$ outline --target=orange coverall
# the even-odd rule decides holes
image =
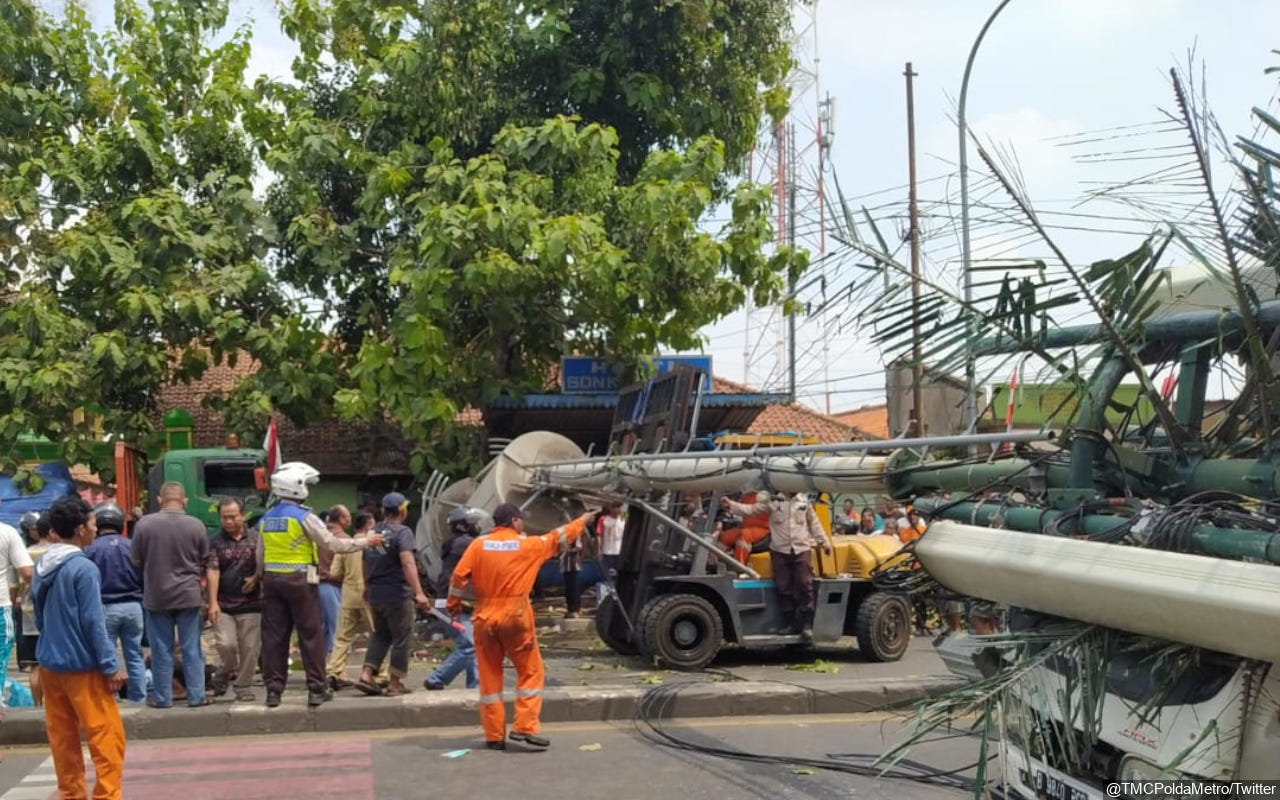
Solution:
[[[743,518],[741,527],[727,529],[720,534],[719,541],[724,547],[733,549],[736,560],[743,564],[748,563],[753,546],[769,535],[769,511]],[[748,505],[754,503],[756,496],[754,492],[741,497],[741,502]]]
[[[495,527],[490,533],[475,540],[464,553],[452,574],[446,607],[454,617],[461,612],[464,593],[470,580],[475,598],[475,607],[472,615],[479,681],[481,722],[487,742],[502,741],[506,739],[503,668],[504,656],[509,657],[517,672],[517,692],[513,732],[537,734],[540,729],[544,668],[537,642],[534,615],[529,596],[541,565],[585,533],[589,513],[543,535],[522,537],[510,527]]]

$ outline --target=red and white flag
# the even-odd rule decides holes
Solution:
[[[1163,400],[1168,401],[1177,385],[1178,374],[1176,371],[1165,377],[1160,393]]]
[[[1018,383],[1018,375],[1021,365],[1017,365],[1010,376],[1008,392],[1008,399],[1005,418],[1006,431],[1010,433],[1013,429],[1013,424],[1015,405],[1015,396]],[[1000,448],[1000,452],[1007,452],[1013,448],[1009,442],[1004,442]]]
[[[1020,367],[1015,367],[1010,377],[1008,393],[1008,400],[1005,419],[1006,431],[1012,431],[1015,405],[1015,396],[1018,384],[1018,375]]]
[[[272,415],[269,425],[263,444],[263,448],[266,452],[266,472],[270,476],[282,462],[276,420]]]

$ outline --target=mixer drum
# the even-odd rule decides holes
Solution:
[[[532,493],[527,487],[532,481],[536,467],[542,463],[585,458],[582,449],[570,439],[555,433],[544,431],[534,431],[515,438],[486,468],[482,473],[477,487],[467,500],[467,504],[491,512],[501,503],[512,503],[523,506]],[[586,507],[574,498],[551,498],[541,494],[526,509],[525,533],[530,534],[544,533],[584,513]]]

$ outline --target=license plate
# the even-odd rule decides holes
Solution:
[[[1024,784],[1029,785],[1042,800],[1090,800],[1089,796],[1083,791],[1067,783],[1062,779],[1039,770],[1031,774],[1029,781],[1024,773]]]

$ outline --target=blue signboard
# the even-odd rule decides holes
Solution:
[[[562,357],[561,370],[561,382],[562,392],[568,394],[617,394],[621,387],[619,379],[605,359],[580,356]],[[712,357],[708,355],[669,355],[655,358],[653,364],[656,373],[670,372],[677,363],[689,365],[705,372],[703,391],[711,391]]]

